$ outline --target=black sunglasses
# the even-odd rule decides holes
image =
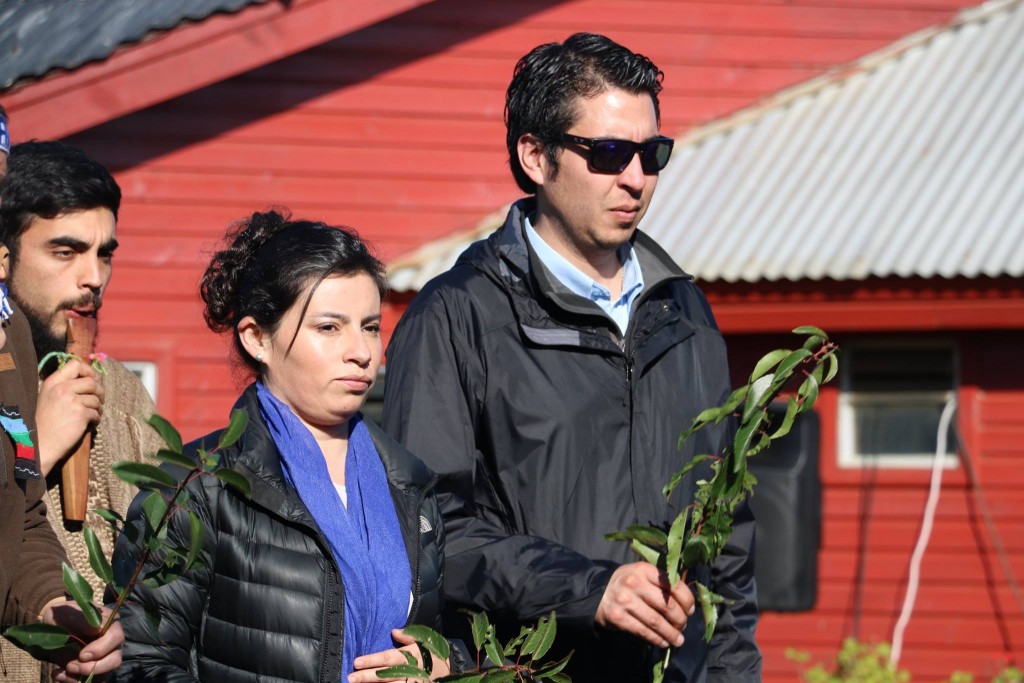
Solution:
[[[564,132],[561,137],[562,142],[570,142],[582,145],[588,148],[588,164],[591,170],[601,173],[621,173],[629,164],[636,153],[640,154],[642,171],[646,174],[656,174],[665,168],[671,156],[674,140],[662,135],[640,143],[627,140],[608,138],[595,139],[577,136]]]

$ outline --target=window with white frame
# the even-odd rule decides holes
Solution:
[[[854,467],[866,464],[910,468],[931,466],[937,447],[939,421],[943,409],[957,389],[958,364],[954,346],[948,343],[888,342],[884,343],[853,343],[845,346],[841,358],[841,386],[839,424],[839,462],[841,466]],[[951,428],[947,438],[947,456],[957,452],[955,436]],[[956,457],[947,457],[946,466],[956,466]]]
[[[156,363],[141,361],[121,361],[124,366],[139,378],[141,382],[147,390],[155,403],[157,399],[158,379],[158,368]]]

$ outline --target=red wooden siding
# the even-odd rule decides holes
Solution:
[[[903,601],[910,558],[917,539],[929,484],[929,472],[923,470],[839,469],[836,464],[836,434],[837,390],[823,389],[817,408],[822,419],[821,467],[824,486],[822,546],[819,555],[819,595],[814,611],[799,614],[767,613],[763,617],[758,636],[766,656],[765,682],[794,681],[799,667],[784,657],[787,646],[807,650],[819,660],[831,660],[844,638],[853,635],[864,641],[890,641]],[[915,681],[945,681],[955,669],[973,671],[986,681],[1003,659],[1003,641],[995,614],[1001,612],[1012,650],[1018,658],[1024,653],[1024,619],[999,560],[963,466],[945,472],[936,522],[924,560],[916,607],[905,635],[902,665],[913,673]],[[1024,580],[1024,514],[1019,492],[1024,485],[1020,446],[1024,437],[1024,369],[1015,361],[1020,349],[1020,332],[976,331],[947,336],[957,344],[961,368],[958,423],[959,433],[1016,579]],[[735,383],[743,381],[758,357],[770,349],[793,343],[789,338],[758,335],[727,335]]]

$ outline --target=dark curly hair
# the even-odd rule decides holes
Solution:
[[[537,186],[526,174],[518,160],[517,145],[523,134],[531,134],[544,144],[555,173],[558,169],[556,153],[562,146],[560,136],[569,130],[578,118],[577,103],[579,99],[593,97],[611,88],[618,88],[634,94],[648,94],[652,98],[657,118],[660,123],[659,94],[662,88],[663,74],[651,60],[620,45],[605,36],[587,33],[576,33],[563,42],[540,45],[519,60],[507,91],[504,117],[507,130],[507,146],[512,173],[519,187],[528,194],[536,193]]]
[[[226,248],[215,253],[201,280],[200,295],[205,304],[204,317],[211,330],[218,333],[231,331],[237,357],[252,375],[258,375],[260,366],[244,349],[237,328],[238,322],[251,315],[262,330],[276,332],[284,315],[306,290],[303,314],[319,284],[329,276],[365,274],[373,279],[382,297],[386,290],[386,269],[353,230],[305,220],[292,220],[288,210],[277,209],[256,213],[233,224],[225,236]]]

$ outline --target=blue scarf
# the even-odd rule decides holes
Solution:
[[[296,490],[326,539],[339,569],[344,589],[345,617],[343,640],[342,681],[353,671],[355,657],[394,648],[390,630],[404,626],[408,618],[411,572],[406,549],[383,465],[361,416],[357,414],[349,422],[349,439],[345,467],[348,507],[344,506],[331,480],[323,453],[309,430],[294,413],[261,383],[256,383],[260,409],[279,451],[285,477]]]

